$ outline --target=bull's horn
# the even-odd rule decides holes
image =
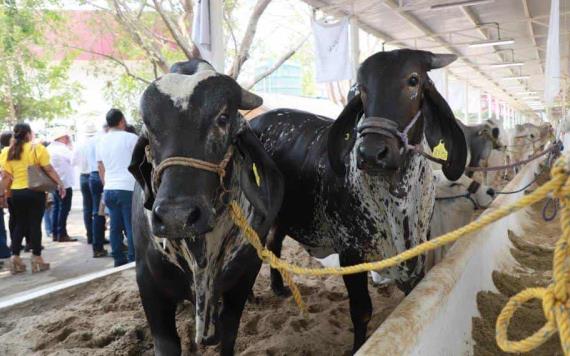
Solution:
[[[429,65],[430,69],[435,69],[444,67],[455,61],[458,57],[454,54],[431,54],[430,58],[430,62]]]
[[[259,96],[252,93],[244,89],[242,89],[241,96],[241,101],[239,107],[240,109],[245,110],[251,110],[256,108],[262,105],[263,103],[263,99]]]

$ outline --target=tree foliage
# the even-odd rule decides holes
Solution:
[[[45,4],[37,0],[27,0],[21,1],[5,0],[0,8],[0,121],[11,124],[19,120],[49,119],[68,115],[73,111],[72,104],[77,85],[69,82],[68,71],[72,61],[71,54],[60,60],[54,60],[53,54],[46,43],[45,32],[49,26],[56,26],[61,20],[57,13],[41,9]]]
[[[192,40],[192,24],[194,13],[193,0],[78,0],[82,4],[95,8],[102,14],[101,19],[107,19],[108,25],[95,24],[94,31],[112,31],[116,39],[113,55],[98,53],[113,63],[124,72],[107,86],[105,94],[114,104],[135,114],[137,109],[134,98],[141,93],[140,89],[157,77],[165,73],[174,62],[199,57],[200,52]],[[226,47],[226,73],[237,80],[245,63],[250,57],[250,53],[255,44],[256,33],[259,20],[270,4],[272,0],[256,0],[248,18],[238,20],[245,25],[243,33],[237,34],[235,30],[237,20],[232,16],[238,5],[238,0],[224,0],[224,27]],[[246,83],[240,83],[246,87],[251,87],[260,80],[269,75],[294,54],[305,41],[306,37],[285,47],[276,60],[277,65],[270,71],[261,73]],[[76,45],[79,50],[87,50]]]

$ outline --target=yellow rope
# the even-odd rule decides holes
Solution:
[[[300,292],[290,274],[319,276],[328,275],[343,275],[375,271],[395,266],[403,262],[453,242],[464,236],[479,230],[504,217],[545,198],[551,192],[561,200],[562,206],[561,222],[563,235],[556,244],[553,266],[553,283],[547,288],[528,288],[510,299],[498,317],[496,327],[497,344],[506,352],[527,352],[539,346],[550,338],[555,332],[559,331],[563,352],[570,356],[570,302],[569,298],[570,266],[567,260],[570,253],[570,184],[567,160],[563,157],[556,161],[551,171],[552,179],[532,193],[523,197],[515,202],[490,212],[469,224],[439,237],[416,246],[397,255],[384,260],[343,267],[306,268],[291,264],[277,257],[263,245],[255,230],[251,227],[236,201],[230,202],[230,210],[233,221],[238,226],[255,249],[260,259],[279,271],[291,289],[294,299],[303,312],[305,309]],[[508,341],[507,330],[510,320],[517,308],[527,301],[534,298],[542,300],[547,323],[532,336],[520,341]]]

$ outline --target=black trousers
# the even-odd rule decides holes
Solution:
[[[22,189],[18,190],[12,190],[12,212],[14,216],[14,232],[11,245],[12,254],[19,256],[22,246],[23,236],[28,235],[28,242],[31,246],[32,252],[35,256],[41,256],[41,241],[42,237],[41,224],[45,206],[45,193],[33,191],[28,189]]]

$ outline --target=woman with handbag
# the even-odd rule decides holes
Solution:
[[[0,164],[3,170],[3,178],[10,180],[11,200],[13,206],[14,222],[14,233],[12,237],[11,250],[12,254],[11,263],[11,272],[15,274],[24,272],[26,268],[19,255],[22,249],[22,241],[24,234],[28,232],[33,255],[31,261],[32,272],[38,272],[48,270],[50,266],[41,256],[41,223],[45,207],[45,192],[57,189],[63,197],[65,193],[62,181],[51,165],[48,151],[42,144],[32,144],[33,134],[29,125],[25,123],[15,124],[13,139],[10,146],[0,152]]]

